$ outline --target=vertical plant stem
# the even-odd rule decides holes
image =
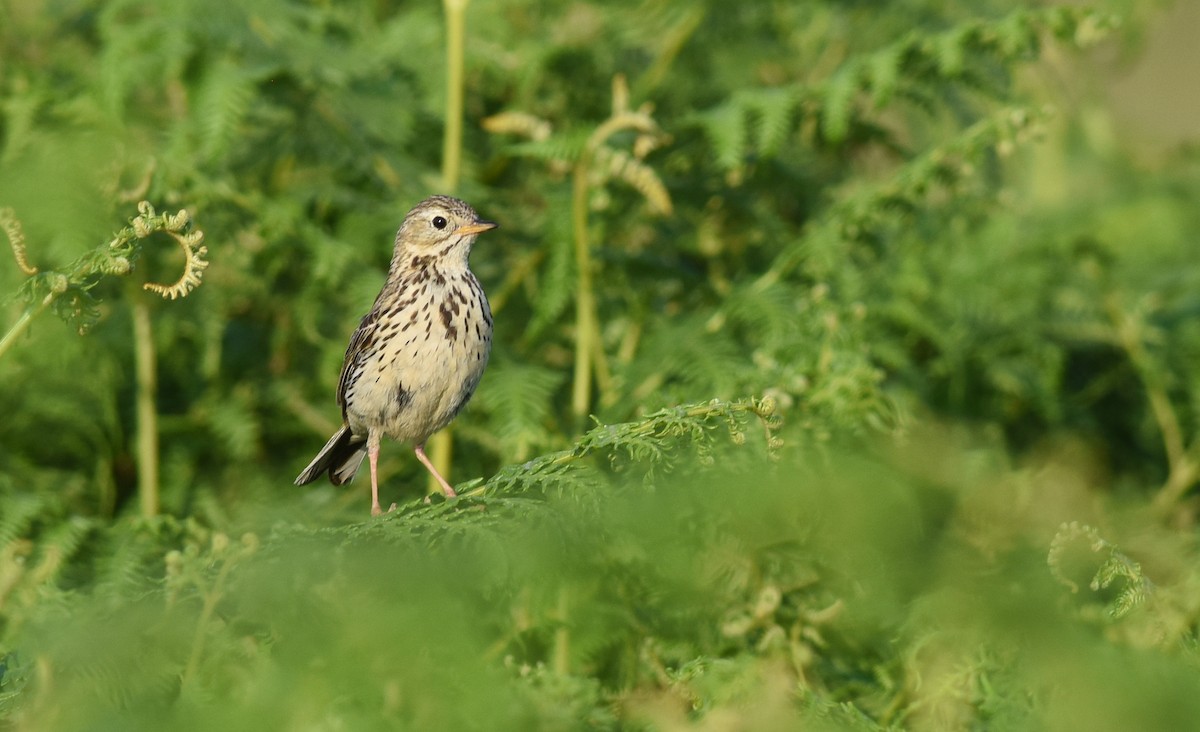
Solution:
[[[234,562],[227,558],[208,592],[204,593],[204,600],[200,616],[196,624],[189,658],[181,678],[181,685],[185,687],[193,681],[199,669],[205,643],[206,634],[217,604],[222,597],[226,581]]]
[[[451,465],[453,457],[453,448],[452,427],[448,426],[430,437],[426,444],[428,458],[452,486]],[[426,494],[440,494],[442,490],[440,483],[430,474],[427,481]]]
[[[576,330],[572,400],[572,412],[577,432],[582,430],[590,409],[591,385],[593,362],[593,351],[596,345],[597,329],[593,284],[592,260],[588,235],[587,207],[588,189],[587,175],[590,165],[590,155],[585,154],[575,167],[573,175],[572,218],[577,276],[576,311]]]
[[[445,193],[452,194],[456,191],[461,174],[464,91],[465,13],[469,0],[443,0],[447,26],[446,61],[446,106],[444,128],[442,170],[442,184]],[[450,480],[453,451],[452,429],[448,427],[429,438],[427,445],[429,458],[440,473]],[[431,474],[428,480],[426,493],[440,492],[440,485]]]
[[[137,463],[140,504],[143,517],[153,517],[159,513],[159,454],[156,397],[157,388],[156,359],[150,310],[145,297],[139,293],[133,297],[132,313],[135,356],[137,433]]]
[[[447,65],[446,88],[447,101],[443,145],[442,173],[443,185],[447,193],[453,193],[457,188],[461,170],[462,135],[463,124],[465,23],[465,11],[469,0],[443,0],[447,25]]]
[[[46,295],[40,304],[33,308],[27,308],[0,341],[0,358],[4,355],[7,351],[28,328],[33,319],[39,315],[55,298],[55,294],[51,293]]]
[[[1200,478],[1200,465],[1189,451],[1180,420],[1171,402],[1161,370],[1145,347],[1144,321],[1141,317],[1128,314],[1121,308],[1116,296],[1110,296],[1105,302],[1119,342],[1125,351],[1142,383],[1151,412],[1160,432],[1168,464],[1168,479],[1154,497],[1154,508],[1163,513],[1167,513]]]

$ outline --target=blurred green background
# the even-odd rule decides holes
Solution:
[[[0,0],[0,294],[0,720],[10,729],[1187,729],[1198,719],[1196,484],[1200,476],[1200,107],[1197,3],[821,2],[389,2]],[[399,511],[369,522],[366,485],[293,487],[291,481],[339,424],[333,394],[346,341],[382,284],[396,227],[410,206],[432,192],[455,193],[501,225],[471,256],[497,317],[492,360],[476,396],[437,447],[465,499],[423,503],[428,477],[404,446],[384,445],[382,496]],[[200,285],[174,299],[144,289],[189,274]]]

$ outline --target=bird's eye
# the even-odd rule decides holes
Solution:
[[[440,230],[444,229],[447,225],[447,219],[441,216],[436,216],[432,219],[432,223],[434,227]]]

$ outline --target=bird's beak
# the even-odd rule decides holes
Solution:
[[[498,227],[497,223],[490,221],[478,220],[474,222],[460,227],[455,232],[456,234],[463,235],[478,234]]]

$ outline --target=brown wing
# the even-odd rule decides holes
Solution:
[[[360,371],[363,360],[375,342],[376,323],[379,317],[379,311],[374,308],[363,317],[357,329],[352,335],[347,348],[336,392],[338,404],[342,411],[344,422],[346,419],[347,392],[355,379],[355,374]]]

